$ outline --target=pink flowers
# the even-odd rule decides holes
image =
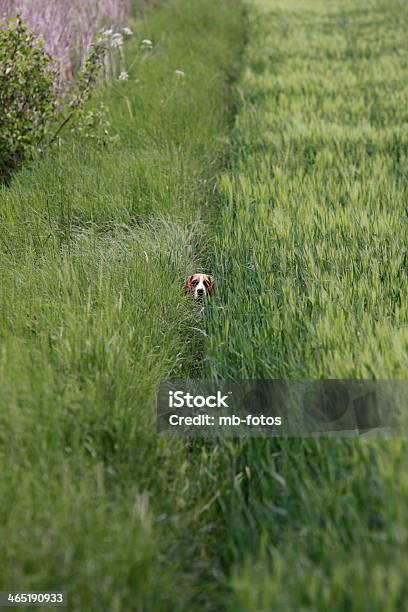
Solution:
[[[119,49],[123,44],[123,38],[133,34],[130,28],[125,25],[130,15],[131,0],[68,0],[55,0],[48,2],[41,0],[0,0],[0,18],[15,17],[18,12],[27,21],[30,30],[36,32],[44,38],[47,52],[57,59],[59,75],[59,87],[65,90],[75,73],[84,63],[88,54],[89,47],[96,34],[101,31],[105,23],[113,24],[103,32],[104,36],[112,37],[113,46]]]

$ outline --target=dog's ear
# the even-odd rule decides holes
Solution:
[[[190,293],[192,289],[192,284],[193,276],[195,275],[192,275],[188,276],[183,286],[183,289],[185,293]]]
[[[215,282],[214,278],[210,275],[208,275],[209,285],[208,289],[208,293],[211,294],[213,292],[215,284]]]

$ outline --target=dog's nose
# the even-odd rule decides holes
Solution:
[[[200,288],[198,289],[197,290],[197,296],[202,297],[204,294],[204,289]]]

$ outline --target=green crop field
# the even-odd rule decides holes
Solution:
[[[277,610],[400,611],[408,600],[408,507],[407,446],[404,439],[250,439],[184,440],[156,436],[156,385],[165,378],[267,379],[346,378],[405,379],[408,369],[407,203],[408,199],[408,3],[398,0],[179,0],[165,4],[137,22],[135,41],[126,46],[130,79],[95,93],[109,107],[109,119],[120,142],[103,147],[73,137],[24,166],[0,192],[0,539],[2,550],[0,590],[67,590],[69,609],[127,611],[225,610],[247,612]],[[203,269],[216,276],[216,291],[203,314],[180,289],[186,275]],[[148,54],[139,51],[142,38],[154,41]]]
[[[249,3],[248,43],[239,88],[241,104],[233,135],[234,151],[230,166],[219,182],[224,205],[213,253],[213,270],[221,288],[209,311],[204,372],[211,378],[406,378],[408,367],[408,289],[407,264],[408,141],[408,40],[405,30],[408,6],[400,2],[312,2],[261,0]],[[232,565],[234,595],[230,610],[399,610],[407,600],[407,556],[408,494],[406,472],[406,444],[398,441],[303,440],[270,441],[248,440],[233,452],[234,493],[224,503],[228,563]]]

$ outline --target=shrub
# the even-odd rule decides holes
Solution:
[[[104,108],[84,110],[85,105],[91,94],[96,82],[110,43],[109,37],[100,35],[90,44],[84,66],[73,85],[70,96],[62,99],[58,97],[56,83],[57,75],[54,59],[45,51],[43,40],[29,31],[25,22],[19,16],[8,22],[7,26],[0,29],[0,182],[7,181],[12,170],[18,166],[23,159],[59,140],[67,125],[80,136],[89,137],[91,130],[95,130],[95,139],[105,143],[109,141],[107,129],[108,125]]]
[[[29,32],[27,27],[20,17],[9,21],[6,27],[0,28],[0,180],[7,178],[11,170],[18,165],[24,156],[38,148],[44,139],[56,112],[56,95],[54,89],[55,74],[52,58],[45,52],[42,40]]]

